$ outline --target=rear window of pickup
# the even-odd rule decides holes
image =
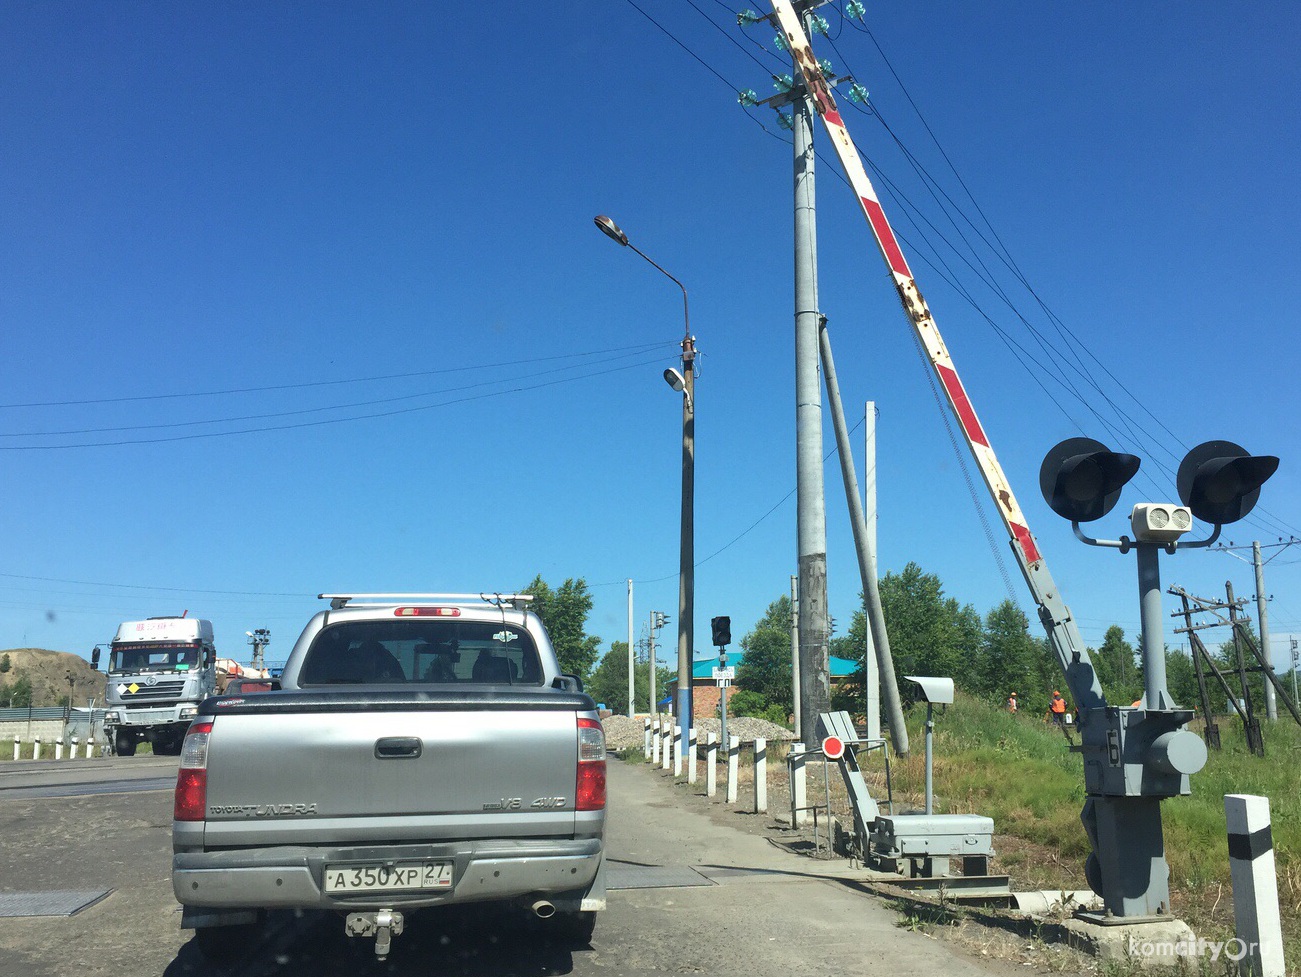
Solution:
[[[500,622],[402,620],[346,621],[326,626],[311,642],[297,682],[303,687],[345,684],[407,684],[430,685],[484,684],[504,686],[541,685],[544,675],[533,639],[525,629]]]

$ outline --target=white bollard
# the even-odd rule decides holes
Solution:
[[[805,823],[807,819],[807,798],[805,761],[803,756],[804,750],[804,743],[796,742],[791,745],[791,777],[790,792],[792,808],[791,817],[791,825],[798,827]]]
[[[717,755],[718,751],[717,734],[710,731],[707,735],[706,754],[706,792],[708,797],[716,797],[717,789]]]
[[[662,727],[662,743],[661,747],[662,769],[668,772],[671,768],[672,756],[672,724],[665,722]]]
[[[674,725],[673,730],[674,748],[673,772],[675,777],[681,776],[684,769],[684,731],[680,725]]]
[[[644,720],[644,760],[650,760],[652,753],[651,741],[652,737],[651,726],[651,720],[648,718]]]
[[[727,768],[728,774],[726,800],[730,804],[737,803],[739,787],[738,781],[739,767],[739,758],[741,747],[741,741],[739,737],[731,736],[727,757]]]
[[[13,758],[16,762],[20,757],[20,738],[16,734],[13,738],[14,749],[13,754]]]
[[[92,758],[93,736],[88,735],[88,736],[85,742],[85,751],[84,756],[88,759]]]
[[[41,741],[39,736],[34,738],[33,755],[33,759],[39,760],[41,757]]]
[[[697,730],[693,727],[688,730],[687,743],[687,775],[688,783],[692,785],[696,784],[697,780]]]
[[[75,759],[76,757],[79,745],[79,737],[73,736],[71,739],[69,754],[69,759]]]
[[[754,748],[754,793],[755,813],[763,813],[767,811],[766,756],[766,738],[756,738]]]
[[[54,758],[56,761],[62,759],[63,751],[63,741],[62,737],[58,737],[55,742],[55,753]]]
[[[652,722],[652,751],[651,756],[652,764],[656,766],[660,766],[660,750],[662,743],[662,738],[660,732],[660,722],[657,714]]]
[[[1226,795],[1224,799],[1237,938],[1245,954],[1239,961],[1239,971],[1246,977],[1284,977],[1285,967],[1269,804],[1268,797],[1248,795]]]

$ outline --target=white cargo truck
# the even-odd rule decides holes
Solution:
[[[133,756],[140,741],[149,742],[156,754],[178,755],[185,733],[201,702],[214,695],[216,678],[214,636],[211,621],[181,617],[156,617],[122,623],[110,645],[107,676],[105,731],[111,751],[120,756]],[[92,666],[98,667],[98,648],[92,653]]]

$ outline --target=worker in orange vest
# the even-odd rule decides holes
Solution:
[[[1055,724],[1059,726],[1064,726],[1067,707],[1064,699],[1059,691],[1054,690],[1050,702],[1048,710],[1048,717]]]

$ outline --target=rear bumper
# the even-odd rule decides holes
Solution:
[[[605,891],[601,875],[602,843],[600,838],[526,841],[480,841],[433,845],[395,845],[356,847],[298,847],[175,853],[171,880],[177,900],[186,907],[257,909],[284,907],[339,909],[409,908],[479,901],[507,901],[529,896],[547,897],[562,911],[604,909]],[[326,865],[382,864],[388,861],[416,861],[426,858],[453,862],[452,888],[431,891],[341,895],[324,893],[322,881]]]

